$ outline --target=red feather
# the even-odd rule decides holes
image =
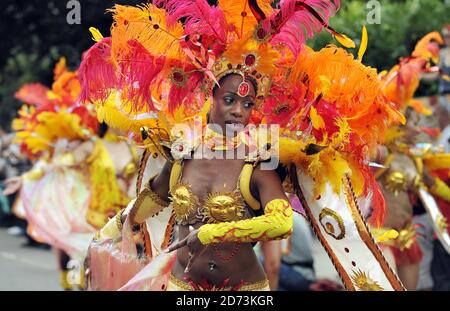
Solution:
[[[109,95],[111,89],[118,86],[116,75],[116,71],[110,60],[111,58],[111,38],[104,38],[83,54],[83,58],[78,71],[78,76],[81,86],[81,90],[80,101],[86,101],[105,100]]]
[[[204,80],[204,76],[201,71],[196,71],[194,66],[188,66],[184,68],[184,70],[187,76],[186,84],[182,86],[178,86],[174,84],[170,88],[168,100],[168,108],[170,113],[172,113],[181,106],[186,104],[195,102],[195,98],[199,93],[199,91]]]
[[[189,35],[198,34],[204,36],[211,37],[218,41],[222,44],[226,44],[227,32],[226,34],[227,25],[224,13],[219,8],[210,6],[206,0],[156,0],[156,4],[162,4],[167,11],[169,16],[168,20],[169,24],[175,24],[180,18],[185,18],[184,24],[185,26],[185,34]]]
[[[273,45],[280,44],[284,44],[297,56],[308,38],[310,38],[321,31],[324,27],[328,28],[328,19],[336,13],[340,6],[340,0],[280,0],[280,10],[272,14],[270,19],[273,36],[271,42]]]
[[[137,111],[147,107],[147,111],[156,109],[152,99],[152,88],[157,81],[157,77],[162,70],[164,66],[165,57],[156,57],[150,54],[146,48],[136,40],[130,40],[128,43],[130,49],[126,55],[119,62],[120,77],[119,82],[119,88],[125,91],[124,93],[128,100],[133,103],[133,108]]]
[[[302,83],[294,86],[288,86],[281,83],[274,83],[271,88],[269,94],[266,98],[261,108],[262,114],[266,116],[268,124],[278,124],[283,127],[287,126],[288,124],[297,113],[304,103],[304,99],[306,95],[306,89]],[[290,92],[286,91],[290,88]]]
[[[386,203],[381,189],[374,176],[372,172],[367,173],[369,174],[364,174],[366,183],[365,192],[372,191],[373,195],[372,196],[372,205],[373,213],[369,221],[373,225],[379,228],[383,225],[386,212]]]
[[[88,128],[92,130],[93,133],[97,133],[99,125],[99,123],[96,114],[90,111],[89,110],[86,106],[78,105],[73,108],[71,112],[78,115],[80,117],[80,121],[83,126]]]

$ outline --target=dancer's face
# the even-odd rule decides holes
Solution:
[[[227,128],[229,134],[241,131],[249,122],[254,105],[255,107],[256,94],[254,86],[252,82],[248,81],[250,88],[249,94],[245,97],[238,96],[238,89],[243,80],[241,75],[231,74],[221,80],[220,87],[216,88],[213,96],[213,100],[209,114],[209,123],[220,126],[224,135],[227,133]]]

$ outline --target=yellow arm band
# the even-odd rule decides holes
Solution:
[[[255,199],[251,193],[250,186],[250,182],[252,175],[254,167],[253,163],[245,163],[241,173],[240,184],[240,189],[243,197],[246,203],[254,210],[259,210],[261,206],[258,200]]]
[[[140,224],[144,222],[148,218],[152,217],[156,215],[166,207],[170,204],[160,198],[151,188],[151,184],[155,177],[151,178],[145,187],[140,193],[137,198],[131,210],[129,215],[133,224]]]
[[[450,189],[446,184],[445,182],[438,178],[437,179],[436,177],[434,186],[431,188],[431,192],[435,195],[443,199],[448,202],[450,202]]]
[[[235,242],[246,243],[262,241],[278,240],[287,238],[291,234],[293,223],[293,211],[288,201],[283,199],[275,199],[266,204],[265,211],[265,215],[260,216],[244,220],[232,222],[227,222],[216,224],[205,224],[199,228],[198,237],[202,244],[207,244],[227,242]]]

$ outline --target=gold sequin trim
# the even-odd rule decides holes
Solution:
[[[177,278],[171,272],[169,275],[169,283],[171,283],[175,286],[168,286],[169,288],[171,287],[175,289],[173,290],[186,291],[194,291],[194,288],[188,283]],[[257,291],[270,290],[269,287],[269,283],[267,279],[261,281],[253,283],[246,284],[240,287],[238,291]],[[211,291],[231,291],[233,287],[217,288],[219,287],[212,287]]]
[[[121,210],[120,210],[115,217],[116,223],[116,225],[119,231],[121,231],[123,229],[122,216],[125,210],[125,208]]]
[[[149,181],[145,186],[144,190],[147,190],[147,195],[150,196],[153,201],[157,204],[161,206],[166,207],[170,204],[161,199],[159,195],[152,190],[151,185],[152,181],[157,177],[155,175],[154,177],[149,180]]]

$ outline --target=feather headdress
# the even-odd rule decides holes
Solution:
[[[156,111],[167,110],[173,114],[178,108],[185,109],[194,106],[201,109],[220,77],[232,73],[238,73],[243,76],[243,81],[251,79],[257,82],[257,102],[261,103],[266,97],[270,90],[272,76],[277,69],[277,63],[281,55],[293,55],[297,57],[306,40],[325,28],[337,36],[337,34],[329,25],[327,20],[339,10],[340,1],[310,0],[295,1],[282,0],[278,8],[272,8],[271,1],[247,0],[243,1],[219,0],[217,6],[210,6],[206,0],[158,0],[153,3],[135,7],[116,5],[112,10],[114,21],[109,38],[103,38],[96,32],[97,43],[85,53],[79,72],[82,87],[81,100],[100,103],[108,98],[111,93],[117,90],[121,93],[121,100],[131,104],[135,111]],[[162,106],[154,106],[155,98]]]

